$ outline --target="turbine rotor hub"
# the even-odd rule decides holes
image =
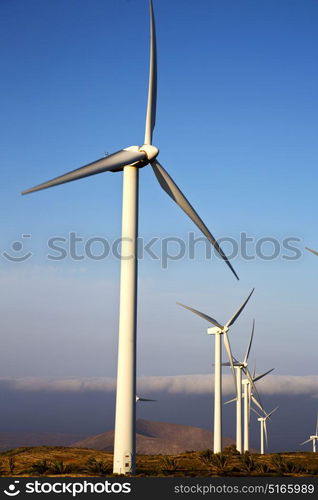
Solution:
[[[154,160],[157,156],[159,153],[159,149],[156,147],[152,145],[145,144],[139,148],[139,151],[144,152],[147,156],[148,161],[150,162]]]

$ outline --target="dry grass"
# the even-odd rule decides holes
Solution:
[[[207,450],[203,452],[187,452],[176,455],[138,455],[137,460],[137,476],[144,476],[205,477],[210,476],[282,476],[307,477],[318,476],[318,454],[308,453],[286,453],[261,455],[255,454],[240,456],[233,450],[226,450],[220,459]],[[10,476],[57,476],[64,477],[111,476],[112,462],[112,453],[90,449],[47,446],[49,447],[32,447],[18,448],[0,453],[0,473],[1,477]]]

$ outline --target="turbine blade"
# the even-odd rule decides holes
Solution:
[[[207,315],[197,310],[178,302],[177,303],[177,304],[190,311],[213,324],[219,328],[223,329],[223,326],[214,319]]]
[[[234,383],[236,397],[238,397],[237,390],[237,381],[235,372],[233,364],[233,358],[229,341],[227,332],[225,331],[223,335],[224,344],[229,360],[231,367]]]
[[[241,367],[242,365],[242,364],[234,360],[236,359],[233,357],[234,363],[233,361],[233,366],[236,367]],[[223,361],[222,366],[227,366],[227,367],[231,366],[231,363],[229,362],[224,362]],[[213,362],[212,366],[216,365]]]
[[[267,428],[267,424],[266,420],[262,421],[264,422],[264,430],[266,443],[266,447],[268,447],[268,435]]]
[[[262,405],[260,397],[256,386],[254,383],[253,377],[248,369],[243,367],[243,371],[246,376],[248,379],[250,383],[252,389],[255,393],[261,405]]]
[[[134,151],[127,148],[114,153],[106,157],[99,159],[96,161],[88,164],[48,181],[26,190],[22,192],[23,195],[72,181],[107,171],[111,171],[113,172],[121,170],[125,165],[129,165],[141,161],[147,160],[146,153],[139,151]]]
[[[229,327],[234,323],[241,313],[245,307],[249,300],[255,289],[253,288],[249,295],[245,301],[236,312],[231,319],[227,322],[225,326]]]
[[[266,415],[266,420],[267,418],[270,419],[270,417],[278,408],[278,406],[271,411],[271,412]]]
[[[252,407],[251,406],[251,410],[257,415],[259,416],[257,417],[263,418],[262,415],[258,412]]]
[[[311,439],[309,439],[301,443],[299,444],[302,445],[303,445],[310,442],[311,441],[313,440]]]
[[[253,320],[252,332],[251,335],[249,343],[244,359],[243,364],[247,363],[247,362],[250,352],[253,338],[255,325],[255,320]]]
[[[154,160],[151,164],[158,181],[162,188],[188,216],[206,237],[229,267],[237,279],[239,279],[231,264],[221,248],[202,220],[199,216],[181,191],[167,172],[157,160]]]
[[[256,360],[254,360],[254,364],[253,375],[253,380],[255,378],[256,374]]]
[[[317,255],[318,257],[318,251],[311,249],[307,247],[305,247],[306,249],[307,250],[314,254],[315,255]]]
[[[268,374],[274,370],[274,369],[275,368],[271,369],[264,373],[254,378],[253,377],[253,382],[255,382],[266,376]]]
[[[266,414],[262,406],[261,405],[253,395],[251,397],[252,402],[265,414]]]
[[[157,400],[150,399],[144,398],[139,397],[138,400],[138,401],[145,402],[156,402]]]
[[[237,401],[237,398],[233,398],[233,399],[227,401],[223,404],[227,404]]]
[[[150,57],[149,80],[148,94],[147,113],[146,118],[145,139],[144,144],[152,144],[152,136],[155,125],[156,117],[157,84],[157,65],[156,42],[156,36],[154,15],[153,11],[152,0],[150,0]]]

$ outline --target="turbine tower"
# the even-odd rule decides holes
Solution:
[[[317,451],[316,447],[316,443],[318,439],[318,412],[317,415],[316,428],[315,435],[309,436],[311,437],[307,440],[301,443],[301,445],[303,445],[312,441],[313,449],[313,453],[316,453]]]
[[[159,149],[151,143],[156,117],[157,79],[157,62],[155,24],[152,4],[150,0],[150,63],[148,97],[144,143],[142,146],[130,146],[100,159],[22,192],[22,194],[27,194],[104,172],[123,172],[122,222],[119,327],[117,377],[114,451],[114,461],[113,472],[120,474],[134,474],[136,459],[136,433],[135,429],[136,413],[136,340],[137,291],[137,244],[138,222],[138,199],[139,169],[150,164],[161,187],[197,226],[210,242],[237,278],[238,277],[222,249],[199,216],[165,169],[157,160]]]
[[[236,448],[241,454],[243,451],[243,446],[242,423],[242,372],[249,377],[250,383],[252,379],[248,370],[248,360],[250,352],[254,334],[255,324],[255,320],[253,320],[252,330],[250,339],[244,359],[242,362],[233,357],[233,363],[235,371],[237,388],[237,398],[227,402],[227,403],[231,402],[236,401]],[[230,366],[230,362],[225,362],[222,366]]]
[[[268,440],[267,423],[267,419],[270,419],[270,416],[279,408],[277,407],[276,407],[268,414],[265,413],[265,415],[263,418],[255,409],[251,409],[257,414],[259,418],[257,419],[260,423],[260,439],[261,447],[260,452],[263,456],[264,455],[265,451],[265,441],[266,439],[266,447],[268,447]],[[265,440],[264,439],[265,436]]]
[[[222,363],[221,336],[223,335],[224,344],[232,370],[235,390],[237,389],[237,385],[233,363],[233,358],[229,341],[228,336],[229,329],[234,323],[244,309],[254,290],[253,289],[245,301],[228,322],[223,326],[218,321],[199,311],[183,304],[179,303],[178,304],[194,313],[213,324],[216,327],[208,328],[207,333],[215,336],[215,355],[214,394],[214,453],[222,453],[222,377]]]
[[[258,394],[255,384],[256,382],[274,370],[274,367],[266,372],[258,376],[251,376],[250,372],[247,369],[247,376],[242,382],[243,387],[244,411],[244,441],[243,448],[244,452],[249,451],[250,446],[249,441],[249,429],[250,419],[251,401],[265,414],[266,414],[260,402],[254,397],[253,392],[254,391]]]

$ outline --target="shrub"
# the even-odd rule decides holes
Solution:
[[[240,460],[242,470],[246,471],[247,472],[252,472],[256,470],[257,466],[257,464],[254,458],[248,453],[243,453],[245,454],[241,455]]]
[[[15,470],[15,456],[13,455],[8,458],[8,465],[10,473],[11,474],[13,474]]]
[[[96,460],[94,457],[90,457],[92,458],[88,459],[85,465],[86,467],[86,471],[90,473],[101,475],[105,475],[110,473],[112,469],[111,470],[111,465],[105,461],[100,460]]]
[[[228,470],[228,458],[225,454],[221,453],[215,454],[210,450],[205,450],[205,451],[201,453],[200,457],[201,461],[215,472],[219,474],[225,474]]]
[[[270,472],[270,468],[268,464],[266,463],[258,463],[256,466],[257,473],[258,472],[262,474],[265,474]]]
[[[170,474],[176,472],[178,465],[176,459],[168,457],[169,456],[165,456],[161,458],[159,467],[162,472]]]
[[[224,448],[224,454],[226,454],[231,456],[235,455],[240,455],[239,451],[237,449],[235,444],[232,444]]]
[[[61,461],[55,460],[57,461],[53,461],[50,465],[49,470],[50,473],[59,475],[64,474],[70,473],[72,469],[70,465],[65,465],[63,461]]]
[[[276,454],[271,457],[271,466],[273,467],[274,471],[279,473],[282,474],[290,473],[290,474],[302,472],[303,471],[302,467],[294,462],[290,461],[286,461],[278,454]]]
[[[34,473],[37,474],[42,475],[48,472],[50,467],[48,462],[44,459],[45,460],[40,460],[36,462],[34,462],[31,466],[30,473]]]

